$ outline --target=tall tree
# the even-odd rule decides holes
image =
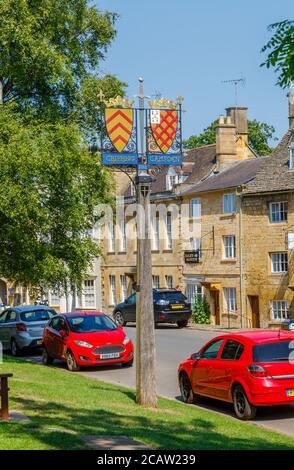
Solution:
[[[99,255],[99,246],[87,233],[95,223],[95,205],[111,201],[111,185],[109,177],[96,156],[90,154],[87,145],[83,143],[79,130],[73,125],[55,124],[40,124],[24,125],[20,116],[8,106],[0,114],[0,276],[12,279],[23,285],[66,286],[68,281],[73,285],[79,285],[93,257]]]
[[[107,170],[101,166],[93,145],[98,138],[97,94],[101,88],[107,98],[124,93],[125,84],[112,75],[103,76],[100,72],[100,64],[116,34],[114,26],[116,14],[100,11],[84,0],[5,0],[0,3],[0,139],[0,275],[26,285],[60,286],[79,285],[93,258],[99,254],[99,246],[86,233],[95,222],[94,211],[96,204],[109,202],[113,191]]]
[[[275,135],[275,128],[267,123],[260,122],[256,120],[248,120],[248,140],[250,145],[259,156],[270,154],[273,149],[270,145],[270,141],[276,140]],[[199,135],[191,135],[188,139],[184,141],[184,148],[189,149],[199,147],[205,145],[214,144],[216,140],[216,127],[219,121],[215,120]]]
[[[277,84],[284,88],[290,85],[293,80],[294,82],[294,20],[285,20],[284,21],[272,24],[268,28],[269,31],[273,33],[273,35],[266,45],[262,48],[261,52],[269,52],[265,62],[260,65],[268,68],[273,67],[278,74]]]

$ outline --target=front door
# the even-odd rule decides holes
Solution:
[[[248,296],[251,308],[252,316],[252,328],[260,328],[260,323],[259,304],[259,297],[257,296]]]
[[[193,392],[218,398],[218,395],[216,391],[217,373],[218,375],[217,369],[216,371],[218,361],[217,361],[219,352],[223,342],[223,338],[219,339],[213,340],[200,352],[201,358],[195,363],[191,373],[191,380]]]
[[[210,292],[213,300],[214,305],[215,323],[216,325],[220,325],[220,307],[219,296],[219,292],[220,291],[214,290]]]

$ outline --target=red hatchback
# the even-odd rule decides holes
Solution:
[[[195,403],[199,395],[233,403],[235,412],[238,418],[244,420],[253,419],[258,406],[289,405],[294,403],[294,333],[283,331],[268,331],[255,331],[229,334],[215,338],[209,342],[197,353],[193,354],[179,366],[179,384],[183,400],[187,403]]]
[[[52,363],[55,358],[66,362],[67,366],[70,371],[77,371],[82,366],[92,366],[114,364],[119,363],[125,366],[132,366],[134,357],[134,350],[132,341],[126,335],[122,327],[117,326],[116,323],[103,313],[91,312],[92,313],[80,312],[61,314],[52,318],[44,329],[43,342],[43,363],[47,365]]]

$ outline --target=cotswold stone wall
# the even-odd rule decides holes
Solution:
[[[248,300],[248,296],[257,295],[259,299],[260,327],[275,326],[276,322],[272,320],[271,304],[273,300],[288,300],[290,308],[290,315],[294,318],[294,297],[293,292],[288,286],[293,283],[293,277],[294,273],[292,252],[288,252],[289,262],[289,273],[285,274],[277,274],[271,273],[270,257],[270,253],[275,252],[283,252],[288,251],[287,240],[288,231],[294,231],[294,199],[293,194],[281,193],[274,195],[257,195],[248,197],[244,197],[243,210],[244,246],[244,260],[243,265],[245,277],[246,306],[250,316],[250,306]],[[288,222],[270,223],[269,210],[270,202],[288,201]]]

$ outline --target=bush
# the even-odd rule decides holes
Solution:
[[[192,316],[192,320],[194,323],[203,324],[210,324],[210,306],[205,297],[201,298],[200,296],[196,295],[195,298],[195,303],[193,307]]]

